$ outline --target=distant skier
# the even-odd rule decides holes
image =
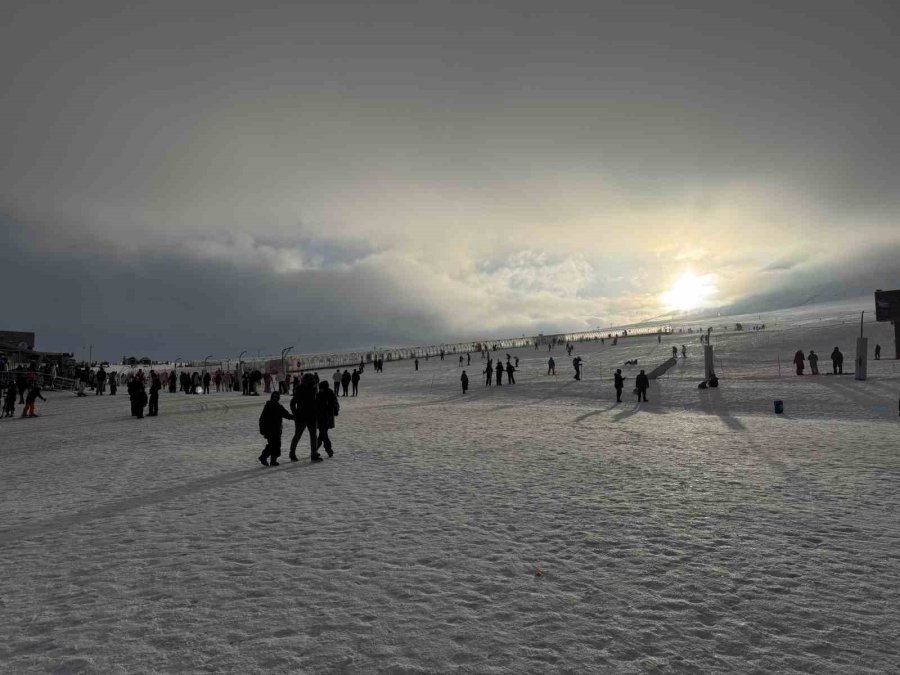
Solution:
[[[614,375],[614,386],[616,393],[616,402],[619,403],[621,402],[621,397],[624,386],[624,378],[621,369],[617,369]]]
[[[805,367],[805,357],[802,350],[798,350],[795,354],[793,361],[795,365],[796,369],[796,375],[801,376],[803,375]]]
[[[643,370],[641,370],[635,381],[638,399],[638,403],[642,401],[648,402],[646,395],[647,390],[649,387],[649,379]]]
[[[295,419],[280,403],[280,392],[272,392],[270,399],[265,405],[259,419],[259,433],[266,438],[267,443],[258,460],[265,466],[279,466],[277,459],[281,453],[282,419]]]
[[[818,365],[818,356],[814,350],[810,350],[808,357],[807,356],[812,375],[818,375],[819,373],[817,363]]]
[[[547,375],[552,375],[550,374],[556,375],[555,366],[555,362],[554,360],[551,356],[548,361],[548,370]]]
[[[843,374],[842,366],[843,366],[844,357],[842,353],[836,346],[831,354],[831,356],[833,367],[833,374]]]
[[[318,394],[316,398],[316,409],[318,433],[317,447],[324,446],[329,457],[333,456],[333,446],[328,434],[328,430],[335,428],[335,419],[339,412],[340,407],[335,393],[330,390],[327,382],[320,382]],[[317,454],[310,459],[314,461],[322,461],[321,456]]]
[[[358,388],[361,377],[360,372],[355,369],[351,375],[352,391],[352,396],[356,397],[358,394]]]
[[[874,356],[875,360],[880,360],[881,354],[881,346],[880,344],[876,344],[874,350]]]
[[[468,377],[465,371],[463,371],[460,379],[462,387],[463,394],[465,395],[467,391],[468,387],[469,381]]]

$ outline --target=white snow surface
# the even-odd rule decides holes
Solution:
[[[703,365],[696,334],[623,339],[617,345],[579,344],[574,354],[585,359],[585,381],[573,381],[571,359],[555,348],[558,376],[546,376],[547,349],[509,351],[521,359],[516,385],[487,388],[480,383],[481,357],[462,370],[455,358],[386,363],[383,375],[365,370],[358,398],[341,399],[333,459],[311,466],[304,436],[296,465],[286,461],[292,426],[286,421],[282,467],[263,468],[256,459],[264,443],[256,428],[263,396],[162,394],[160,418],[132,419],[126,395],[81,398],[52,392],[34,420],[0,420],[0,671],[7,673],[269,672],[516,673],[569,672],[756,672],[879,673],[900,671],[900,365],[892,357],[892,326],[868,323],[869,351],[880,341],[886,360],[869,361],[869,380],[857,383],[852,374],[859,314],[852,308],[817,307],[759,317],[770,331],[713,333],[721,388],[698,392]],[[650,388],[648,404],[636,404],[629,385],[617,406],[610,374],[627,359],[639,358],[639,367],[623,367],[630,384],[640,368],[652,369],[684,342],[689,354]],[[796,349],[817,349],[821,373],[830,372],[829,353],[840,344],[850,375],[795,377],[790,362]],[[469,394],[461,396],[458,375],[465,369],[472,380]],[[785,415],[773,414],[774,399],[785,400]]]

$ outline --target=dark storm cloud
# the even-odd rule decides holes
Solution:
[[[210,323],[179,318],[218,304],[212,280],[242,278],[231,309],[255,316],[254,334],[278,347],[283,306],[299,296],[305,310],[322,310],[309,289],[316,288],[333,320],[356,328],[362,341],[423,340],[444,332],[578,328],[599,316],[629,320],[658,313],[658,295],[689,263],[718,277],[727,299],[759,295],[760,268],[770,282],[813,294],[829,267],[820,259],[876,241],[900,242],[895,216],[900,192],[900,135],[893,132],[900,97],[897,5],[889,2],[384,2],[159,2],[6,3],[0,40],[0,233],[19,246],[14,268],[55,256],[56,271],[33,278],[34,303],[47,302],[65,315],[80,304],[94,327],[116,308],[115,345],[146,339],[145,323],[134,316],[144,305],[173,312],[158,349],[206,350]],[[41,323],[74,341],[79,318],[67,324]],[[66,307],[54,301],[63,283]],[[845,258],[853,272],[864,258]],[[336,335],[322,329],[322,347]]]

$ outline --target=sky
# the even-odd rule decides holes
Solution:
[[[4,248],[0,279],[7,291],[2,329],[36,330],[38,349],[163,358],[227,357],[245,349],[271,354],[290,344],[302,353],[588,329],[669,315],[675,310],[764,310],[900,286],[900,138],[895,125],[900,102],[900,9],[892,2],[607,2],[283,2],[279,1],[5,2],[0,35],[0,229]]]

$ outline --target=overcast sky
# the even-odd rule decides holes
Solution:
[[[664,294],[687,270],[706,278],[709,305],[762,308],[900,285],[900,135],[896,126],[900,100],[900,9],[893,2],[605,2],[233,2],[32,2],[5,2],[0,34],[0,227],[6,249],[0,274],[6,293],[3,329],[37,329],[39,348],[78,351],[89,345],[109,359],[130,354],[169,358],[232,356],[243,349],[273,353],[293,343],[300,352],[580,329],[658,316],[668,310]]]

